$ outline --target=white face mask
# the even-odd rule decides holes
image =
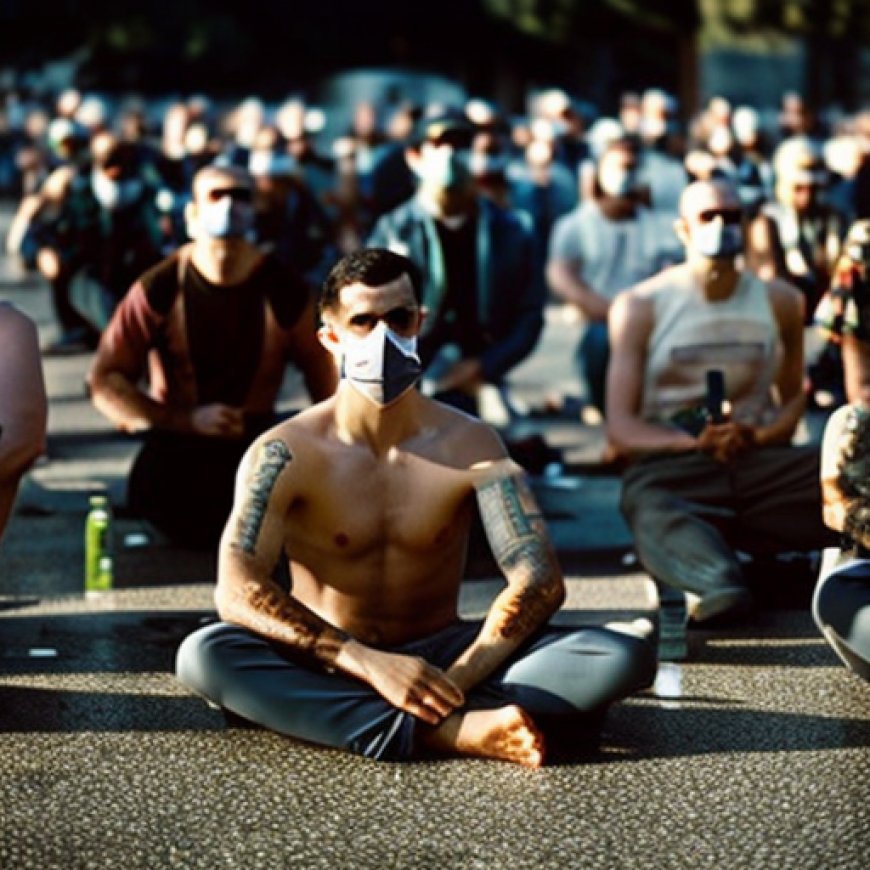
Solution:
[[[714,220],[707,223],[699,225],[692,234],[692,246],[697,253],[704,257],[712,259],[730,259],[735,257],[743,251],[743,232],[740,224],[727,224],[719,220]]]
[[[620,168],[602,170],[599,174],[599,183],[603,192],[607,195],[613,197],[624,197],[631,193],[634,189],[635,183],[635,176],[634,172]]]
[[[138,178],[131,178],[120,182],[110,178],[99,171],[95,171],[91,177],[91,184],[93,193],[100,205],[109,210],[121,209],[135,202],[141,194],[143,189],[143,181]]]
[[[283,153],[276,153],[270,150],[258,150],[252,152],[249,159],[249,170],[253,176],[278,177],[293,174],[296,168],[295,160],[291,155]]]
[[[438,147],[425,147],[416,170],[418,177],[432,187],[447,190],[459,188],[465,184],[469,176],[468,159],[467,154],[445,146]]]
[[[471,174],[476,177],[492,175],[503,174],[507,168],[508,161],[506,155],[502,154],[490,154],[482,152],[472,152],[469,158],[469,167]]]
[[[422,370],[420,358],[417,354],[417,336],[408,338],[397,335],[381,320],[367,336],[359,337],[346,333],[342,336],[342,376],[361,394],[378,405],[385,406],[396,400],[419,380]]]
[[[199,205],[196,223],[196,231],[197,237],[205,236],[209,238],[243,238],[248,236],[253,227],[254,215],[252,206],[247,203],[235,203],[229,196],[224,196],[217,201]]]

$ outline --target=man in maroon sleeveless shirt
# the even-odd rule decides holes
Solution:
[[[128,497],[130,507],[174,540],[193,545],[215,544],[228,514],[237,464],[250,441],[275,421],[275,406],[288,359],[297,364],[313,401],[323,400],[333,392],[338,378],[333,362],[317,340],[314,308],[305,283],[249,241],[253,217],[251,176],[239,169],[209,166],[199,172],[193,182],[193,198],[186,215],[192,242],[142,275],[126,295],[101,340],[89,378],[94,405],[125,432],[146,432],[144,445],[131,470]],[[139,384],[147,369],[149,377],[148,393]]]

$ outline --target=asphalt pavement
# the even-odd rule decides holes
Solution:
[[[534,772],[501,763],[456,758],[389,766],[292,741],[260,730],[233,726],[174,681],[174,650],[186,634],[213,616],[214,555],[170,546],[125,511],[125,477],[138,442],[115,432],[89,404],[83,385],[89,355],[44,358],[50,405],[48,452],[24,485],[0,554],[0,864],[4,870],[218,868],[493,868],[865,868],[870,850],[870,686],[842,668],[809,619],[807,577],[776,565],[767,585],[786,589],[739,629],[690,632],[688,661],[662,663],[655,688],[612,708],[598,740],[577,737],[552,747],[549,766]],[[601,427],[570,416],[527,419],[513,434],[536,433],[561,452],[572,473],[541,485],[551,529],[568,576],[569,597],[557,621],[582,624],[657,612],[651,583],[637,567],[617,506],[619,480],[596,465],[603,445]],[[515,397],[534,410],[550,395],[576,391],[570,361],[578,327],[553,307],[539,350],[512,376]],[[117,511],[115,590],[87,597],[82,590],[83,527],[89,493],[107,491]],[[13,301],[35,319],[46,342],[54,335],[47,288],[0,260],[0,298]],[[461,609],[468,616],[481,615],[500,586],[484,566],[463,585]],[[290,406],[301,401],[299,381],[290,376],[281,400]]]

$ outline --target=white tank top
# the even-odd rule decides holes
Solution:
[[[643,392],[642,414],[645,420],[669,424],[678,412],[704,406],[706,394],[706,371],[716,369],[723,371],[726,397],[730,402],[732,419],[756,425],[768,422],[774,410],[772,387],[782,355],[778,326],[765,284],[751,272],[743,272],[734,293],[727,300],[712,302],[705,299],[688,269],[679,266],[664,271],[644,285],[645,295],[653,301],[655,324],[649,340]]]

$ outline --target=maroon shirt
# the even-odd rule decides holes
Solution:
[[[190,246],[184,247],[143,274],[131,288],[116,311],[102,339],[99,354],[111,367],[137,383],[148,369],[152,399],[180,410],[217,402],[239,407],[251,414],[273,413],[288,358],[293,358],[292,328],[308,307],[308,291],[302,279],[287,270],[274,258],[265,254],[244,281],[234,285],[220,286],[209,283],[190,262]]]

